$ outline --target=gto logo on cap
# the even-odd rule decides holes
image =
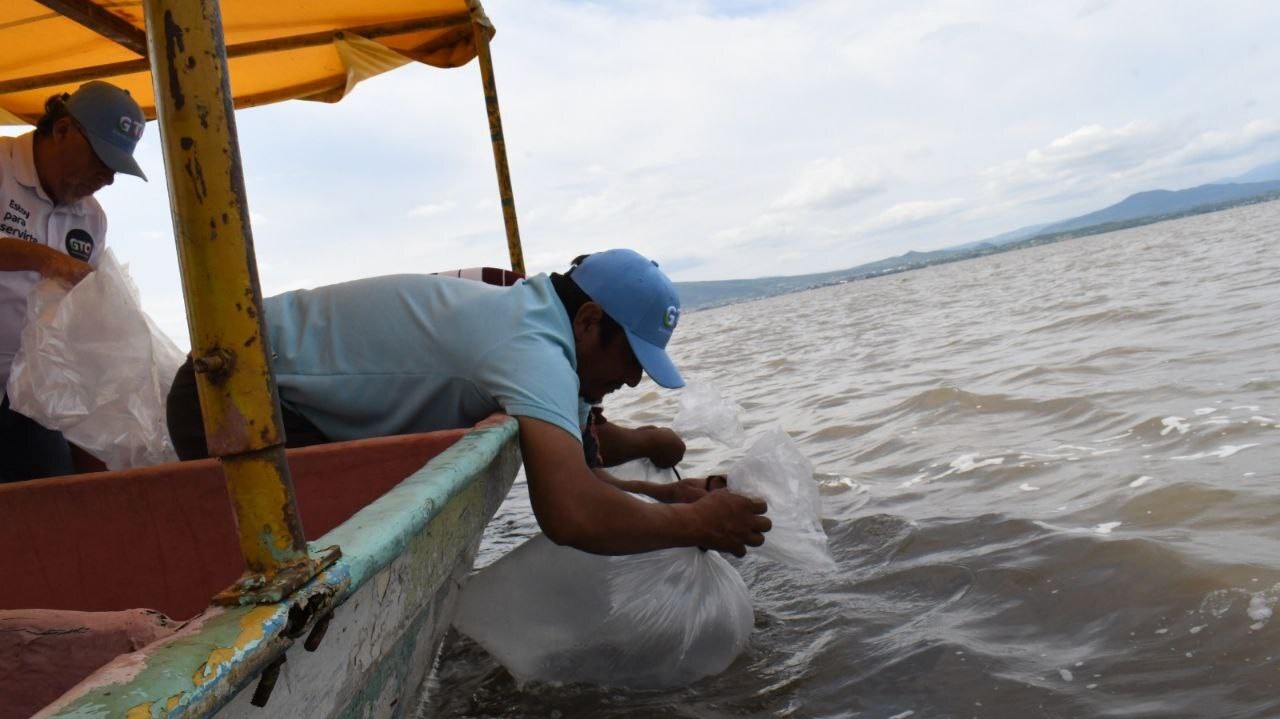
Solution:
[[[674,306],[669,306],[666,310],[663,319],[663,326],[668,329],[674,329],[676,326],[679,318],[680,310]]]
[[[126,115],[119,118],[117,127],[122,133],[136,141],[142,136],[145,123],[137,121]]]

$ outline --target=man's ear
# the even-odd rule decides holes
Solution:
[[[581,305],[574,317],[572,322],[575,339],[580,340],[584,338],[588,332],[599,325],[604,314],[602,307],[593,301],[589,301]]]
[[[56,139],[60,140],[64,139],[70,134],[73,129],[73,124],[74,120],[68,116],[64,116],[55,121],[51,129],[51,136]]]

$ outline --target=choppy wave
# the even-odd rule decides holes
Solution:
[[[736,562],[753,591],[757,621],[750,648],[728,671],[677,692],[646,693],[573,686],[519,686],[474,644],[454,636],[439,664],[429,714],[447,716],[731,717],[1280,717],[1280,374],[1280,252],[1280,203],[1269,203],[688,315],[672,348],[687,374],[711,381],[745,408],[749,435],[776,424],[788,430],[814,463],[837,574],[817,575],[749,558]],[[637,423],[669,422],[677,397],[648,386],[610,400],[610,418]],[[482,564],[537,530],[519,486],[488,533]],[[741,452],[695,442],[684,463],[691,474],[724,468]]]

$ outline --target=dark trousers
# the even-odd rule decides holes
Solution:
[[[71,474],[75,471],[69,444],[60,432],[45,428],[29,418],[10,409],[7,395],[0,404],[0,482],[11,482]]]
[[[203,424],[192,360],[188,359],[177,371],[166,402],[166,418],[170,437],[179,458],[183,460],[201,459],[209,456],[205,429]],[[317,427],[299,413],[282,404],[281,409],[287,447],[299,447],[326,443],[330,441]]]

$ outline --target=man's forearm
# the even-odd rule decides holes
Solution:
[[[90,265],[43,245],[10,238],[0,238],[0,271],[35,271],[45,277],[60,279],[72,284],[76,283],[93,269]]]
[[[45,253],[50,252],[49,248],[30,242],[5,237],[0,239],[0,271],[41,271],[45,263]]]

